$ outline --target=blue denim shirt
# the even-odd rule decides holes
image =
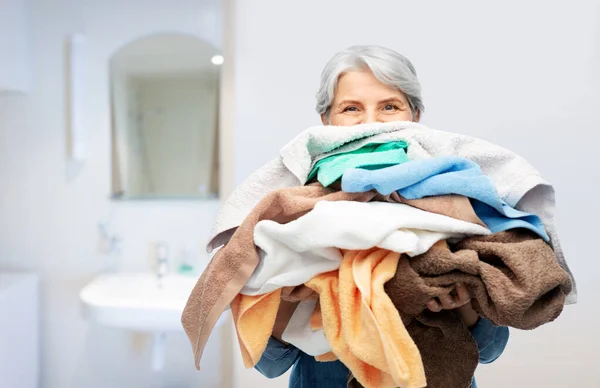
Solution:
[[[269,378],[279,377],[286,372],[294,365],[289,382],[289,388],[346,388],[349,370],[339,361],[331,362],[317,362],[313,356],[307,355],[291,345],[286,345],[271,337],[264,353],[255,367],[260,373]],[[501,355],[505,348],[509,337],[509,328],[494,326],[488,319],[480,318],[476,325],[470,330],[477,344],[480,356],[479,363],[486,364],[493,362]],[[473,388],[478,386],[473,378]]]

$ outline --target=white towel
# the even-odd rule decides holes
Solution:
[[[383,202],[319,201],[313,210],[293,221],[285,224],[280,224],[270,220],[262,220],[254,228],[254,242],[263,251],[260,263],[240,293],[250,295],[258,295],[267,293],[283,287],[301,285],[318,275],[339,268],[342,258],[339,249],[361,250],[376,247],[413,256],[426,253],[437,241],[474,235],[484,235],[492,233],[488,229],[482,226],[442,215],[427,212],[405,204]]]
[[[323,329],[313,330],[310,325],[310,319],[315,308],[317,300],[306,300],[299,303],[282,335],[282,339],[309,355],[316,356],[325,354],[332,351],[331,346],[327,340]]]
[[[572,304],[577,302],[577,290],[576,283],[564,257],[554,223],[555,196],[553,187],[542,177],[540,173],[523,158],[511,151],[486,141],[473,137],[431,129],[413,122],[395,122],[367,124],[346,127],[326,126],[311,127],[301,133],[282,149],[279,156],[251,175],[236,189],[223,205],[213,229],[212,236],[206,248],[209,252],[226,243],[232,234],[262,197],[274,189],[293,186],[304,185],[311,167],[317,160],[326,156],[357,149],[367,143],[403,140],[408,143],[408,158],[413,159],[451,155],[465,157],[480,165],[484,173],[492,179],[501,197],[507,204],[520,210],[538,215],[544,224],[559,263],[571,276],[573,283],[573,290],[567,297],[566,304]]]

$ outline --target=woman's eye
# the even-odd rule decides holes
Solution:
[[[357,112],[358,110],[358,108],[354,106],[349,106],[345,108],[344,108],[343,112]]]
[[[388,104],[384,106],[384,110],[389,111],[394,111],[399,109],[396,105],[390,104]]]

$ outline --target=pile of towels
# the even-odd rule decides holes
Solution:
[[[495,324],[530,330],[557,319],[565,304],[576,303],[576,284],[564,258],[553,222],[554,188],[525,160],[507,149],[476,138],[432,129],[416,123],[400,122],[339,127],[327,126],[308,128],[280,150],[277,157],[250,176],[224,203],[207,247],[209,252],[217,251],[191,294],[181,320],[193,347],[197,369],[208,337],[222,312],[231,308],[245,367],[253,367],[260,359],[272,334],[281,301],[298,302],[281,338],[322,362],[341,360],[351,372],[348,386],[417,388],[424,387],[469,387],[478,361],[478,349],[466,326],[452,310],[433,314],[424,307],[428,300],[449,292],[459,283],[465,285],[473,296],[472,308]]]

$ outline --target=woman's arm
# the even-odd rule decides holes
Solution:
[[[284,344],[272,336],[268,342],[267,347],[260,360],[255,366],[255,369],[268,378],[276,378],[287,372],[300,356],[300,350],[289,344]]]
[[[507,344],[509,337],[509,331],[508,327],[500,326],[496,326],[485,318],[481,317],[474,326],[470,329],[471,333],[477,344],[479,351],[479,362],[483,364],[489,364],[496,360],[503,352]]]

